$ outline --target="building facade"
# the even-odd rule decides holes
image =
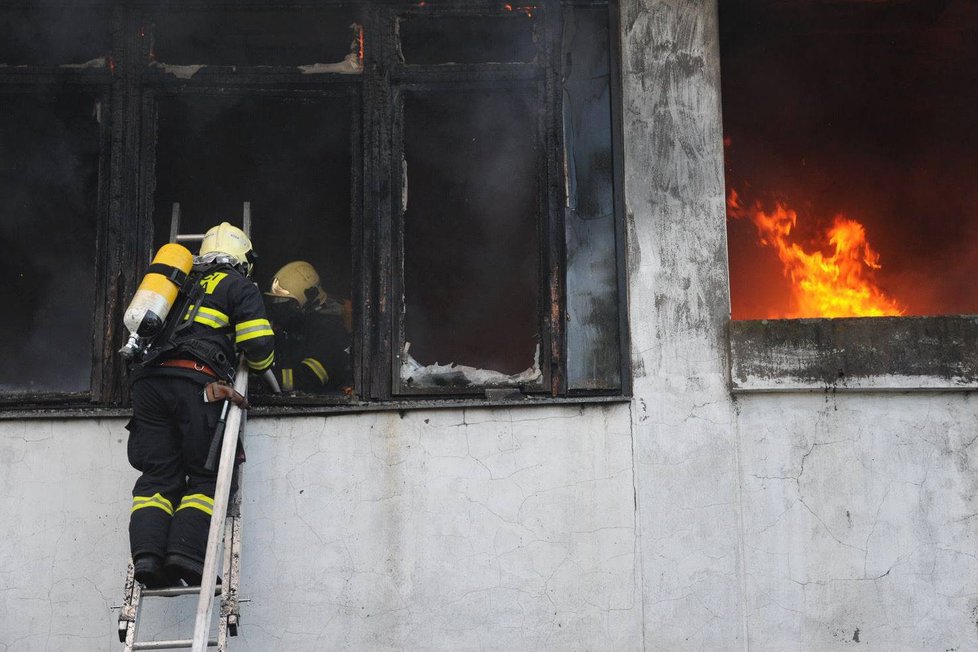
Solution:
[[[934,364],[909,371],[885,361],[836,377],[832,365],[845,367],[860,341],[845,335],[755,334],[731,326],[727,267],[718,13],[716,1],[623,0],[619,8],[623,263],[628,328],[625,390],[599,400],[567,393],[558,401],[469,403],[290,413],[288,406],[251,415],[247,427],[243,503],[242,621],[234,650],[919,650],[968,650],[978,646],[978,443],[971,355],[946,348]],[[0,524],[0,650],[112,650],[128,552],[126,532],[134,471],[126,463],[125,408],[67,415],[43,408],[0,419]],[[947,347],[971,343],[972,322],[955,329],[940,319],[897,325],[911,330],[894,347],[937,327]],[[158,637],[192,625],[193,606],[173,601],[140,635]]]

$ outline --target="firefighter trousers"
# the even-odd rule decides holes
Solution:
[[[203,563],[205,554],[217,474],[205,469],[206,459],[223,403],[204,403],[203,398],[203,383],[188,378],[162,375],[146,375],[135,382],[132,388],[132,418],[129,424],[128,456],[130,464],[142,473],[134,485],[130,527],[130,543],[133,556],[149,553],[159,556],[176,553]]]

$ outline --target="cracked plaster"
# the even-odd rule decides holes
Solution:
[[[241,635],[233,642],[236,650],[298,649],[379,650],[565,650],[586,639],[597,649],[635,649],[639,630],[631,440],[627,406],[590,408],[567,407],[527,410],[474,410],[293,419],[251,419],[246,443],[249,459],[244,468],[243,598]],[[37,509],[21,501],[4,503],[0,517],[22,534],[0,538],[3,587],[0,596],[0,640],[12,650],[107,649],[115,641],[114,605],[121,601],[130,488],[136,474],[126,465],[124,421],[0,422],[0,459],[12,462],[0,481],[7,495],[40,497]],[[172,600],[142,621],[143,637],[180,637],[192,621],[192,602]]]

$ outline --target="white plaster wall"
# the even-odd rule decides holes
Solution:
[[[847,648],[881,650],[978,650],[978,400],[972,394],[776,395],[738,398],[738,432],[742,451],[747,610],[751,650],[831,650]]]
[[[629,410],[626,406],[447,411],[293,419],[258,419],[251,421],[245,479],[242,595],[252,601],[243,605],[241,635],[233,641],[235,650],[634,650],[642,647]],[[0,650],[103,650],[116,648],[114,604],[120,603],[127,548],[126,527],[134,472],[126,465],[124,420],[49,422],[0,422],[0,462],[3,468],[0,521],[7,532],[0,539]],[[140,638],[176,637],[192,628],[193,598],[181,598],[146,620]]]
[[[728,309],[719,93],[719,59],[715,4],[675,0],[624,2],[622,16],[626,192],[629,245],[630,292],[635,403],[633,413],[642,556],[645,646],[650,650],[723,650],[744,648],[737,452],[728,386],[724,335]]]

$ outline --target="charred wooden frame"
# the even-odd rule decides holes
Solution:
[[[365,33],[361,74],[305,74],[295,66],[206,66],[189,76],[178,77],[165,67],[151,64],[155,2],[75,2],[71,5],[100,8],[111,12],[112,50],[104,69],[0,67],[0,92],[44,87],[99,89],[112,118],[102,125],[96,279],[91,392],[76,394],[17,394],[0,397],[0,407],[8,416],[58,405],[65,413],[90,407],[123,408],[128,401],[125,369],[116,352],[123,340],[122,313],[150,259],[152,251],[158,98],[171,95],[203,95],[293,97],[353,97],[351,200],[354,325],[353,358],[355,398],[323,396],[266,397],[260,401],[276,412],[293,405],[298,411],[390,407],[485,404],[501,399],[480,387],[419,391],[400,387],[398,358],[403,336],[403,230],[399,224],[400,94],[404,89],[426,89],[467,84],[480,87],[528,86],[539,88],[545,103],[539,117],[540,183],[538,302],[541,385],[522,388],[526,395],[562,402],[575,395],[584,400],[627,397],[630,392],[622,180],[621,125],[617,2],[538,0],[524,5],[533,7],[538,53],[533,61],[514,63],[412,64],[401,60],[397,26],[402,19],[436,16],[490,17],[511,11],[500,1],[444,0],[436,3],[360,2],[321,0],[234,3],[221,1],[176,0],[167,4],[169,10],[218,9],[294,10],[348,7]],[[565,264],[563,136],[560,105],[561,6],[607,7],[610,28],[615,223],[621,388],[615,391],[568,390],[565,368],[567,356]],[[38,2],[5,2],[2,6],[33,6]],[[506,398],[508,404],[525,400],[519,394]],[[67,5],[64,0],[41,3],[52,6]],[[426,400],[397,400],[411,394]]]

